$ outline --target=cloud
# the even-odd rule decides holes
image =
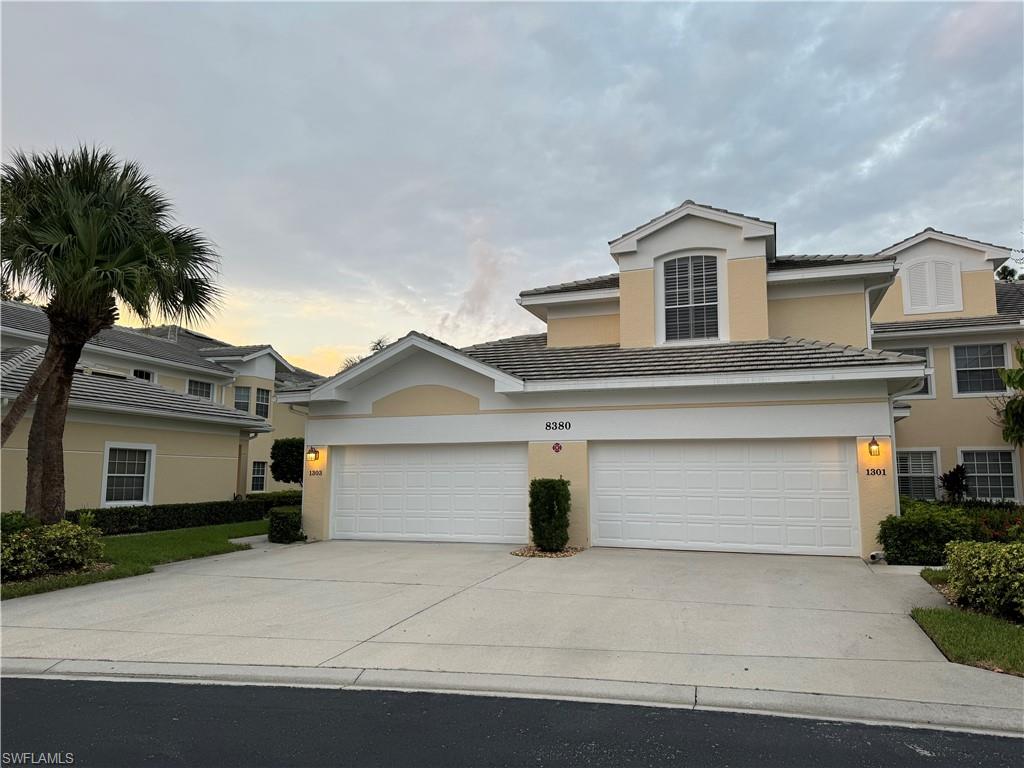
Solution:
[[[874,251],[926,226],[1019,246],[1024,194],[1024,105],[1021,4],[402,4],[7,4],[2,19],[4,150],[98,141],[142,162],[175,200],[180,221],[205,230],[219,245],[229,303],[208,331],[240,342],[267,341],[302,360],[363,350],[373,338],[419,329],[461,344],[538,329],[536,321],[513,302],[521,289],[613,271],[606,241],[688,197],[778,221],[780,251]]]

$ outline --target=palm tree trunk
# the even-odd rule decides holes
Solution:
[[[74,370],[80,358],[84,342],[57,340],[55,344],[58,350],[58,363],[42,388],[30,432],[27,457],[26,514],[38,518],[46,524],[62,520],[65,512],[65,497],[63,437]]]
[[[59,355],[54,341],[50,338],[47,345],[45,354],[23,389],[13,402],[8,412],[4,417],[2,423],[2,433],[0,433],[0,445],[5,445],[8,440],[49,377],[56,366],[59,359]]]

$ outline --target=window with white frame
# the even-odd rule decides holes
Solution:
[[[1007,450],[962,450],[962,462],[967,474],[968,493],[972,498],[987,499],[1013,499],[1017,497],[1014,467],[1014,452]]]
[[[188,394],[208,400],[213,400],[213,385],[211,382],[189,379],[187,386]]]
[[[665,261],[663,265],[664,297],[665,341],[671,341],[718,338],[718,289],[717,260],[714,256],[695,255],[676,258]]]
[[[107,449],[104,471],[104,503],[108,505],[149,503],[151,496],[151,474],[153,449],[148,447],[124,446],[109,445]]]
[[[956,391],[958,394],[969,393],[991,394],[1005,392],[1005,387],[999,375],[999,370],[1006,367],[1005,348],[1003,344],[975,344],[954,346],[954,359]]]
[[[910,314],[943,311],[958,311],[962,309],[961,281],[959,264],[953,261],[929,260],[908,265],[904,268],[902,276],[905,311]]]
[[[270,406],[270,398],[271,394],[270,390],[266,389],[257,388],[256,393],[256,415],[266,418],[269,418]]]
[[[236,410],[243,411],[248,413],[250,409],[251,388],[247,386],[236,386],[234,389],[234,406]]]
[[[935,499],[936,495],[938,475],[937,468],[937,457],[935,451],[897,451],[896,457],[897,463],[897,472],[899,495],[917,499]]]
[[[888,351],[925,358],[926,362],[926,367],[932,367],[931,356],[929,347],[907,347],[903,348],[888,349]],[[923,380],[921,387],[914,391],[900,396],[927,396],[931,395],[932,386],[931,383],[931,375],[926,375]]]
[[[132,372],[132,376],[137,379],[152,382],[154,375],[152,371],[144,369],[134,369]]]
[[[252,467],[251,486],[251,490],[256,492],[265,490],[266,482],[266,475],[267,463],[262,461],[254,461]]]

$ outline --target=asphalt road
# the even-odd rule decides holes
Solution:
[[[40,753],[63,754],[63,765],[115,767],[126,766],[328,766],[337,767],[474,766],[733,766],[820,766],[824,768],[928,766],[1019,767],[1024,759],[1023,740],[937,731],[860,725],[754,715],[570,702],[416,693],[132,682],[67,681],[6,678],[0,685],[0,735],[2,742],[0,766],[16,764],[15,753]]]

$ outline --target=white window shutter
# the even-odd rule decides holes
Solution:
[[[907,271],[908,293],[910,301],[910,309],[923,309],[929,306],[929,281],[930,263],[919,263],[911,266]]]
[[[935,286],[935,306],[950,306],[956,304],[956,292],[955,288],[956,270],[956,265],[949,262],[934,262]]]

